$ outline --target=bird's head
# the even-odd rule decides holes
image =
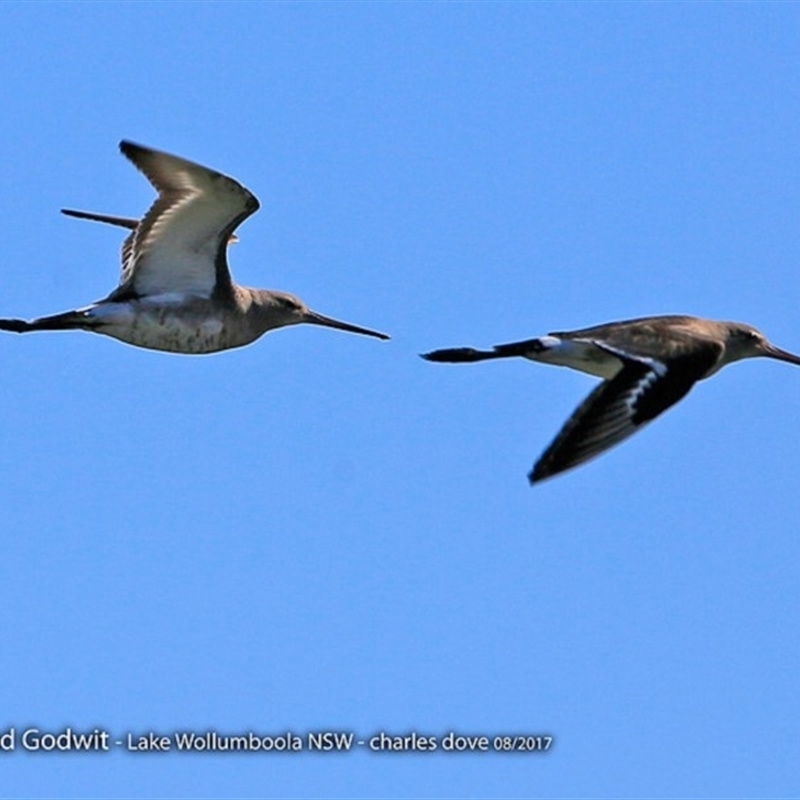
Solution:
[[[261,310],[261,314],[264,319],[269,322],[269,328],[274,328],[303,323],[312,324],[336,329],[348,332],[371,336],[382,339],[389,339],[387,335],[324,316],[309,309],[302,300],[288,293],[266,290],[259,292],[258,300]]]
[[[798,365],[800,365],[800,356],[785,351],[771,344],[761,332],[752,326],[742,323],[725,323],[727,334],[725,346],[725,363],[752,357],[767,357]]]

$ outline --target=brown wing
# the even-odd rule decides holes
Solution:
[[[625,359],[623,367],[616,376],[603,382],[583,401],[536,463],[528,477],[532,484],[584,463],[627,438],[683,398],[697,381],[706,376],[721,356],[722,345],[717,342],[708,342],[704,346],[671,361],[668,366],[651,359]]]

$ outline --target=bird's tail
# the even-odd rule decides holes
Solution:
[[[92,321],[85,311],[71,311],[27,321],[18,319],[0,319],[0,330],[21,333],[36,331],[44,331],[86,329],[93,327]]]
[[[466,363],[492,359],[522,356],[540,352],[546,348],[538,338],[524,341],[494,346],[492,350],[478,350],[470,347],[442,349],[422,354],[422,358],[433,362]]]

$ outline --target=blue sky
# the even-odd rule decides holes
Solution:
[[[374,754],[364,745],[342,754],[136,754],[115,745],[109,754],[0,753],[2,797],[797,797],[800,736],[800,522],[800,369],[761,359],[725,369],[639,435],[588,465],[531,489],[525,473],[594,383],[589,376],[521,361],[457,366],[425,363],[416,354],[438,347],[497,343],[629,317],[678,312],[753,323],[780,347],[800,352],[800,8],[797,4],[295,4],[1,3],[0,199],[6,234],[0,243],[0,316],[30,317],[74,308],[106,295],[117,284],[119,231],[59,215],[62,206],[139,216],[152,202],[152,189],[116,150],[122,137],[173,152],[233,175],[259,196],[263,208],[243,225],[229,261],[240,284],[291,291],[322,313],[393,334],[389,343],[308,326],[273,332],[251,347],[208,357],[183,357],[140,350],[88,333],[0,335],[0,508],[3,542],[0,564],[0,731],[107,731],[112,739],[186,731],[275,735],[326,730],[356,735],[550,734],[555,742],[547,754]]]

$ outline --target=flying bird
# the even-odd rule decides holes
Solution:
[[[145,175],[158,192],[157,199],[139,223],[128,218],[67,210],[68,214],[118,225],[132,230],[122,247],[122,271],[119,285],[106,298],[79,309],[28,321],[17,319],[0,319],[0,330],[22,333],[31,331],[80,329],[103,334],[139,347],[185,354],[204,354],[247,345],[272,329],[303,322],[388,340],[388,335],[321,315],[309,309],[302,301],[288,293],[242,287],[233,282],[227,262],[227,247],[239,225],[260,207],[257,198],[236,180],[188,160],[123,140],[119,149]]]
[[[528,475],[531,485],[582,464],[630,436],[684,397],[698,380],[708,378],[729,363],[750,357],[767,357],[800,365],[800,356],[786,352],[769,343],[761,332],[748,324],[714,321],[688,316],[669,315],[633,319],[496,346],[486,351],[469,348],[440,349],[423,355],[425,359],[438,362],[462,363],[519,356],[542,363],[569,367],[605,379],[577,408]]]

